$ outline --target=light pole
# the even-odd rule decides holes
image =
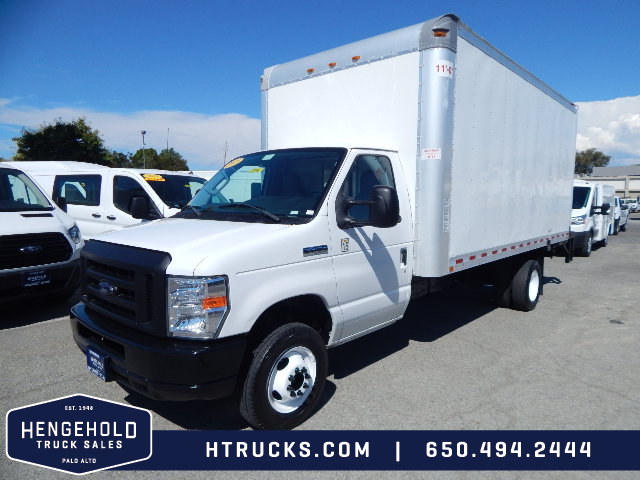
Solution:
[[[147,169],[146,168],[145,147],[145,139],[144,137],[146,133],[146,130],[141,130],[142,137],[143,153],[143,168]]]

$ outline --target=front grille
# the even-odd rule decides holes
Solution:
[[[56,232],[42,233],[11,235],[2,236],[0,243],[0,269],[10,269],[36,266],[52,264],[66,261],[70,259],[73,253],[73,249],[70,243],[62,233]]]
[[[87,308],[110,320],[159,336],[166,336],[166,291],[165,272],[171,258],[167,253],[92,240],[87,242],[81,254],[83,300]]]

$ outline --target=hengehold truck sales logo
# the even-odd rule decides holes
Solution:
[[[80,394],[69,396],[8,411],[6,421],[6,436],[7,456],[11,459],[74,474],[83,474],[149,459],[152,452],[152,421],[150,411]]]

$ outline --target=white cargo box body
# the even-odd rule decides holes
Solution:
[[[409,186],[415,235],[415,276],[436,277],[568,239],[571,214],[577,107],[486,42],[452,14],[267,69],[262,79],[262,149],[316,146],[339,146],[373,148],[398,151]]]

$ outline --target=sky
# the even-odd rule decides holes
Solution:
[[[598,1],[594,0],[459,0],[455,1],[371,0],[322,0],[262,2],[251,0],[222,1],[206,0],[0,0],[0,156],[9,159],[17,150],[12,138],[20,135],[23,128],[34,128],[61,117],[66,122],[83,116],[100,133],[107,148],[126,153],[142,148],[141,130],[146,130],[145,145],[159,151],[168,145],[182,154],[193,170],[217,169],[225,159],[260,149],[260,77],[264,68],[454,12],[481,36],[579,106],[577,149],[596,148],[613,157],[610,165],[640,164],[640,4],[637,0]]]

